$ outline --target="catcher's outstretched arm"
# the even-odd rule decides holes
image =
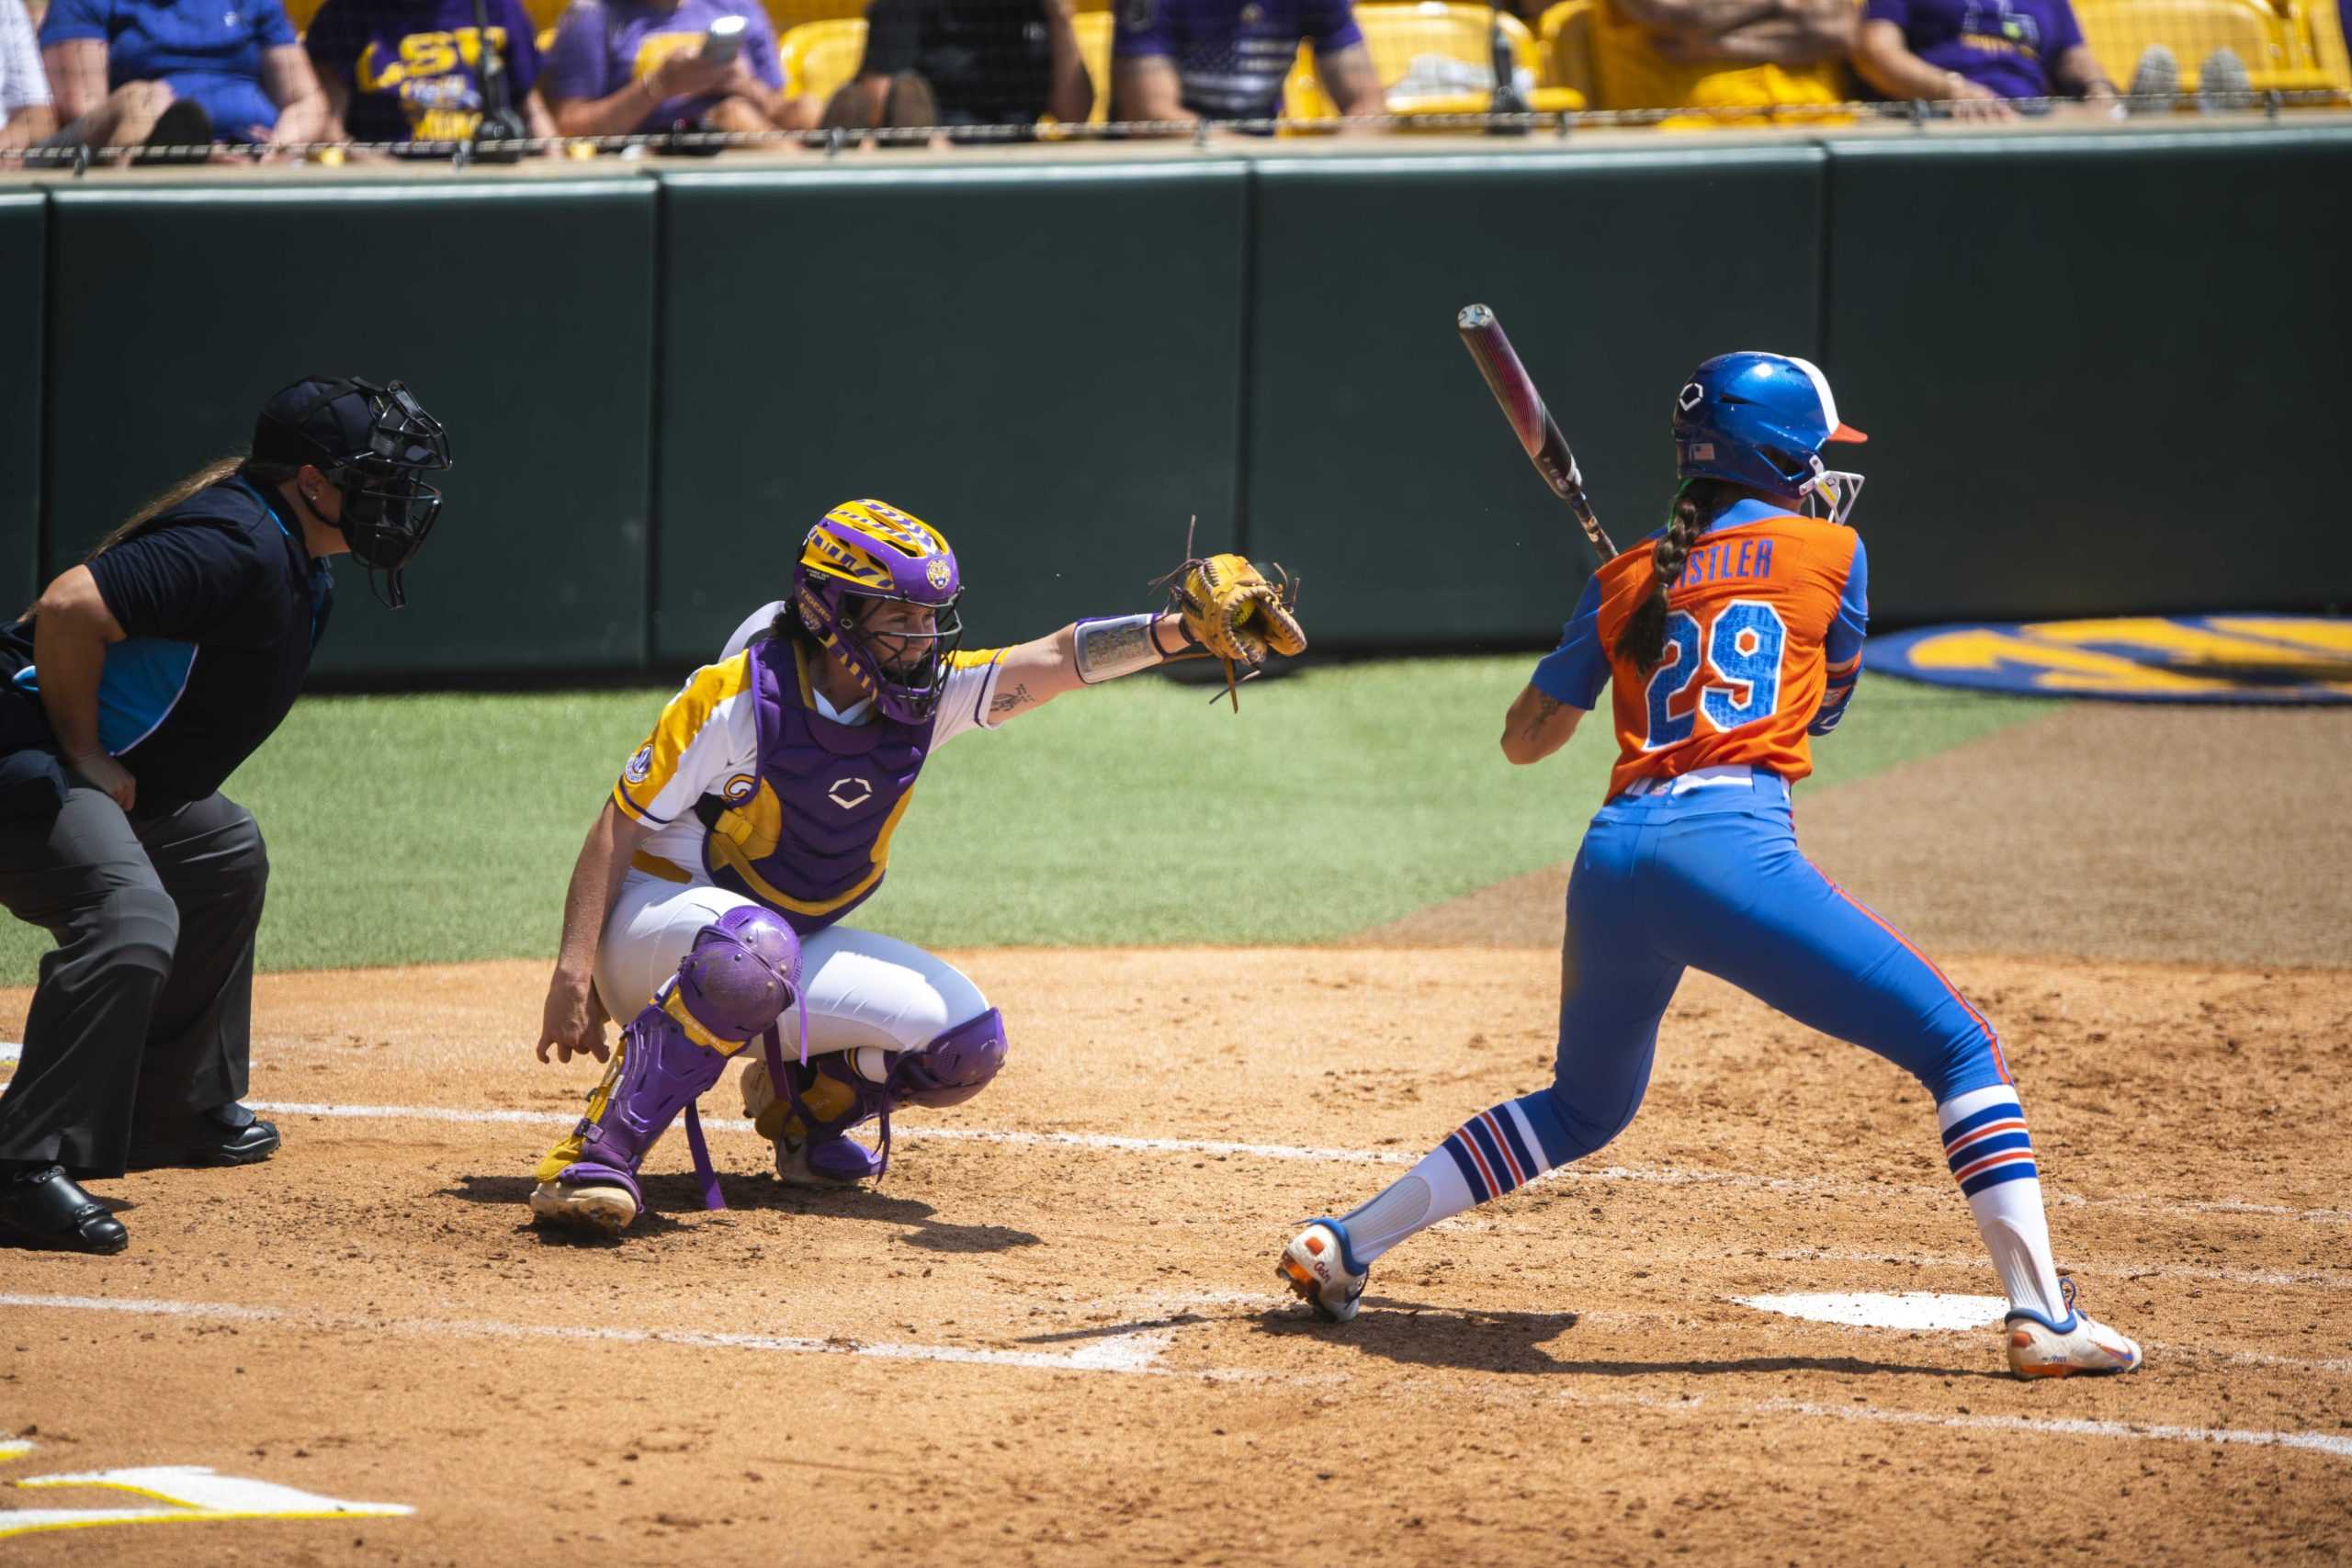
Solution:
[[[1008,649],[1001,658],[988,718],[990,727],[1030,711],[1064,694],[1153,667],[1187,653],[1193,646],[1185,635],[1180,616],[1171,612],[1082,620],[1043,637]]]

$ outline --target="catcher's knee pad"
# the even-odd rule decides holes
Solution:
[[[920,1052],[899,1054],[892,1064],[888,1081],[892,1103],[944,1107],[958,1104],[977,1095],[1001,1069],[1008,1048],[1000,1010],[993,1008],[943,1034]]]
[[[642,1203],[635,1175],[639,1164],[673,1120],[716,1083],[729,1058],[772,1025],[797,996],[800,961],[798,938],[780,918],[748,905],[703,928],[673,978],[622,1032],[620,1050],[571,1142],[572,1159],[554,1179],[560,1184],[607,1183],[626,1189],[632,1203]],[[716,1183],[696,1136],[696,1169],[704,1179],[707,1201],[716,1196]]]

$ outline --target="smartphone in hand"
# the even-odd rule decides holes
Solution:
[[[714,19],[708,26],[699,57],[703,62],[722,65],[731,63],[739,54],[747,22],[743,17],[729,16]]]

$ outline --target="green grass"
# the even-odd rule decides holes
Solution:
[[[930,770],[895,844],[891,878],[857,919],[925,945],[1245,943],[1328,940],[1568,856],[1601,792],[1610,760],[1604,711],[1563,755],[1535,768],[1510,768],[1495,749],[1500,717],[1533,661],[1518,655],[1385,662],[1321,669],[1247,687],[1238,719],[1200,688],[1147,677],[1066,698],[993,734],[958,739]],[[260,952],[266,968],[435,963],[552,953],[571,858],[617,767],[642,738],[668,691],[646,689],[590,694],[308,698],[228,787],[263,823],[275,867]],[[2044,704],[1869,682],[1843,728],[1817,750],[1822,783],[1859,777],[2050,710]],[[46,933],[0,921],[0,984],[30,982]]]

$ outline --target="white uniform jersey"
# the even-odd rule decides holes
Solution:
[[[694,807],[707,795],[739,803],[757,788],[756,703],[749,687],[748,646],[766,630],[783,604],[765,604],[739,626],[716,663],[698,669],[663,710],[652,734],[626,765],[613,795],[614,803],[637,823],[655,830],[639,852],[700,878],[704,863],[703,841],[707,830]],[[959,653],[944,682],[932,735],[931,751],[969,729],[995,728],[989,716],[1002,649]],[[852,726],[872,720],[872,698],[836,711],[820,693],[813,693],[820,716]]]

